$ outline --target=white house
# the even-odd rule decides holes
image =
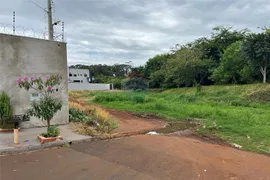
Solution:
[[[93,83],[92,82],[94,79],[95,78],[91,76],[90,70],[86,69],[82,69],[68,68],[68,86],[69,90],[109,90],[113,89],[113,85],[111,84]]]
[[[81,69],[69,68],[68,71],[68,79],[69,83],[78,83],[87,84],[91,83],[90,70],[86,69]]]

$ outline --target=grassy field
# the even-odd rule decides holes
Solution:
[[[241,145],[243,149],[263,153],[270,153],[270,85],[263,85],[259,84],[257,85],[227,86],[215,86],[203,87],[202,91],[198,93],[195,88],[190,88],[172,89],[157,93],[153,92],[84,92],[84,97],[89,99],[89,103],[102,105],[102,106],[120,110],[126,110],[138,113],[153,113],[169,121],[188,120],[200,119],[202,125],[197,132],[211,134],[217,136],[229,142]]]

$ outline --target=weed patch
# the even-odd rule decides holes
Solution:
[[[131,101],[136,104],[139,103],[144,103],[145,99],[144,96],[140,95],[134,95],[132,96],[131,97]]]
[[[154,114],[169,120],[198,119],[204,119],[202,126],[198,131],[208,134],[212,134],[230,143],[236,143],[241,145],[244,149],[264,153],[270,153],[270,131],[269,118],[270,118],[269,85],[239,85],[237,86],[213,86],[203,87],[201,92],[196,92],[196,88],[184,88],[167,90],[162,92],[157,91],[153,92],[98,92],[89,94],[87,95],[95,100],[88,102],[111,108],[121,110],[127,110],[135,113]]]
[[[80,134],[95,136],[96,135],[107,134],[111,133],[114,129],[118,128],[118,121],[109,115],[106,111],[101,108],[92,106],[84,103],[84,102],[77,100],[82,97],[78,97],[75,100],[75,98],[71,97],[69,103],[69,118],[72,125],[74,131]],[[112,101],[107,101],[108,99],[107,97],[114,97],[109,95],[104,98],[104,96],[99,96],[101,97],[98,102],[104,102],[103,100],[105,99],[105,102],[110,102]],[[85,94],[89,95],[89,93],[83,92],[85,96]],[[116,99],[115,96],[114,99]]]
[[[253,101],[262,102],[270,102],[270,88],[266,88],[264,89],[259,89],[249,93],[247,96],[247,98]]]

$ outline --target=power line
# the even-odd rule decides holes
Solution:
[[[49,12],[44,8],[39,5],[31,0],[27,0],[38,7],[43,10],[47,13]]]
[[[59,21],[53,22],[52,15],[55,11],[55,9],[54,4],[52,0],[47,0],[47,10],[31,0],[27,0],[30,2],[35,5],[41,9],[46,12],[48,19],[47,18],[48,24],[48,36],[49,40],[54,40],[54,26],[58,25],[61,21]],[[63,27],[63,24],[62,25]]]

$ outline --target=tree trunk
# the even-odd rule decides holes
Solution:
[[[233,77],[234,84],[238,84],[237,83],[235,76],[233,76]]]
[[[266,83],[266,75],[267,77],[266,73],[264,74],[263,75],[263,83]]]
[[[267,77],[267,67],[260,67],[260,70],[263,76],[263,83],[266,83]]]
[[[47,120],[47,129],[49,129],[50,125],[50,120]]]

